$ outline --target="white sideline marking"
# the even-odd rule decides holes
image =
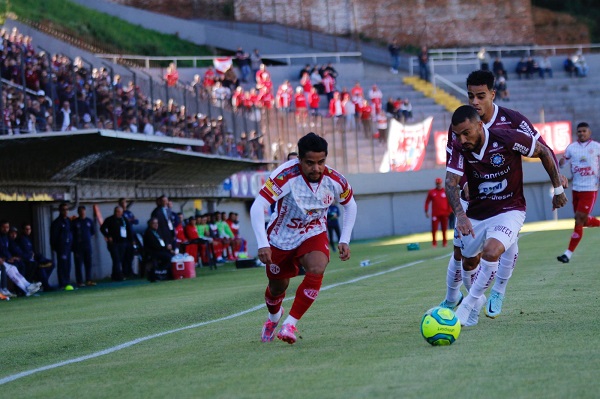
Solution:
[[[232,319],[264,308],[266,306],[264,303],[231,315],[216,319],[186,326],[143,337],[115,346],[91,354],[33,369],[4,377],[0,379],[0,385],[1,385],[41,372],[84,361],[95,358],[122,350],[145,341],[182,331],[199,327],[218,322]],[[352,279],[347,281],[329,285],[321,288],[321,292],[344,285],[355,283],[359,281],[397,271],[398,270],[416,265],[426,260],[420,260],[386,270]],[[443,256],[432,259],[437,260],[448,256],[447,254]],[[285,301],[291,300],[295,297],[289,297]]]

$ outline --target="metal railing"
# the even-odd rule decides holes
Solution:
[[[151,56],[135,55],[113,54],[96,54],[97,57],[109,60],[115,63],[120,63],[126,61],[140,65],[147,69],[173,62],[177,68],[185,61],[187,65],[196,68],[200,65],[212,65],[212,60],[220,58],[224,58],[224,56]],[[293,60],[301,60],[304,62],[311,61],[314,63],[319,63],[319,59],[324,59],[330,63],[334,59],[336,63],[340,63],[345,59],[352,59],[361,58],[361,52],[328,52],[326,53],[281,54],[260,54],[263,60],[277,61],[286,65],[294,65]]]

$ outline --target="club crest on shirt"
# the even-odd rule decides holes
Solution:
[[[505,160],[504,156],[501,154],[495,154],[490,157],[490,163],[495,167],[499,167],[503,165]]]

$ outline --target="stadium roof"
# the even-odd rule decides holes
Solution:
[[[140,199],[153,199],[162,194],[177,198],[223,197],[228,194],[222,190],[222,182],[234,173],[244,170],[264,169],[268,163],[199,153],[187,150],[191,146],[200,146],[199,140],[137,134],[95,129],[82,131],[5,136],[0,137],[0,200],[16,201],[23,200],[41,201],[64,200],[100,200],[124,197]]]

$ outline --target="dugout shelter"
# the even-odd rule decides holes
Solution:
[[[19,228],[23,222],[32,223],[34,231],[34,245],[44,253],[50,256],[49,236],[50,224],[57,215],[58,204],[64,201],[70,204],[70,215],[75,215],[78,204],[99,205],[105,218],[110,215],[119,198],[124,197],[145,205],[145,209],[153,209],[156,197],[164,194],[177,201],[201,199],[209,204],[231,196],[229,192],[223,189],[223,182],[234,173],[244,171],[266,170],[269,166],[269,162],[220,156],[192,151],[192,147],[201,146],[200,140],[161,136],[148,136],[143,134],[92,129],[86,130],[7,136],[0,136],[0,219],[6,219]],[[110,273],[111,260],[101,237],[96,237],[94,263],[101,267],[98,278],[106,277],[106,273]],[[147,215],[140,213],[140,228],[145,228]],[[95,218],[96,214],[88,207],[88,217]]]

